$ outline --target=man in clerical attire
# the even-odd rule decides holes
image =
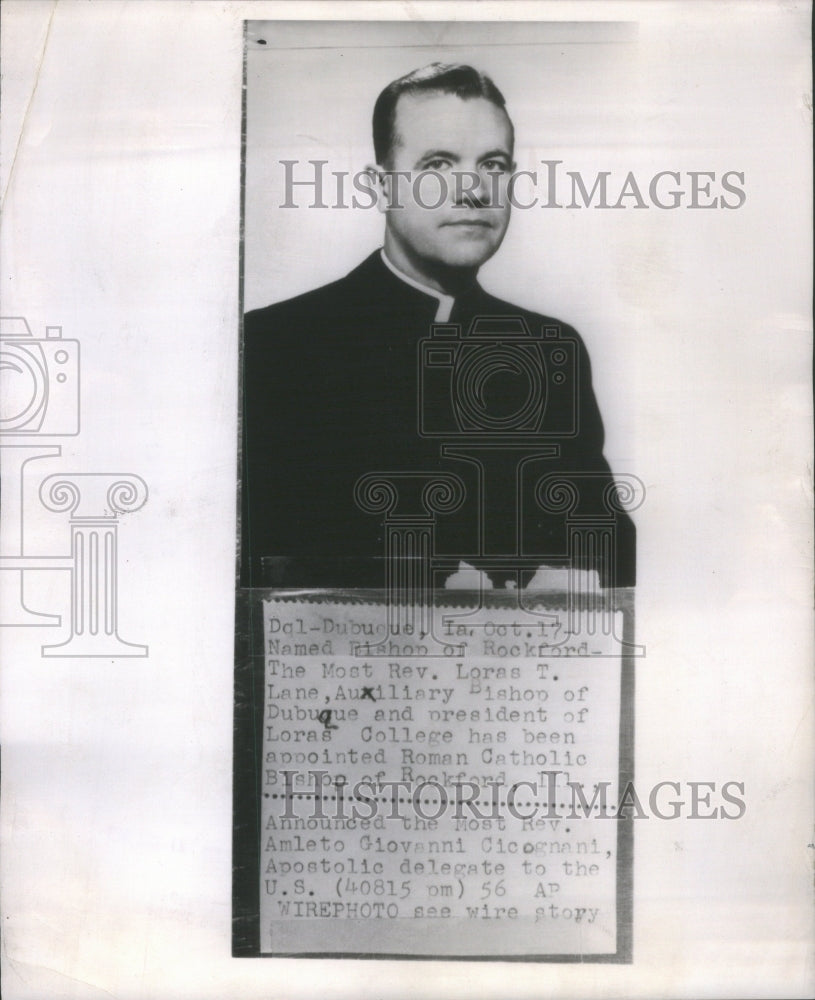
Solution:
[[[460,487],[460,502],[434,515],[434,557],[456,559],[483,570],[496,586],[525,584],[538,564],[597,571],[603,587],[635,584],[634,525],[613,501],[614,482],[603,454],[603,426],[592,388],[589,358],[578,333],[563,323],[496,299],[477,284],[478,268],[499,249],[509,223],[514,134],[503,97],[490,79],[469,66],[433,64],[390,83],[376,102],[372,123],[377,166],[371,168],[385,222],[384,244],[342,279],[289,300],[247,314],[244,325],[241,585],[383,587],[386,534],[385,520],[360,502],[359,482],[372,473],[431,479],[433,473],[452,475]],[[595,524],[613,539],[613,552],[573,528]],[[512,556],[524,563],[526,576],[513,575]]]

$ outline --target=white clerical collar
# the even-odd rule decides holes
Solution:
[[[435,317],[435,322],[444,323],[448,322],[455,302],[454,298],[419,282],[407,275],[395,266],[388,258],[383,248],[381,252],[382,260],[392,273],[405,283],[422,292],[437,299],[439,303]]]

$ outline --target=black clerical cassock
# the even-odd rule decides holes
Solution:
[[[513,574],[495,569],[500,554],[539,558],[540,563],[599,570],[603,586],[634,585],[635,535],[630,517],[608,505],[614,481],[603,455],[603,426],[592,388],[589,357],[574,329],[492,297],[477,284],[451,301],[398,276],[378,250],[340,281],[246,315],[244,329],[242,434],[241,585],[383,587],[384,536],[383,518],[364,510],[355,498],[355,485],[369,473],[453,473],[463,487],[463,501],[456,511],[435,516],[435,555],[484,567],[498,586]],[[612,518],[615,550],[612,559],[600,558],[595,547],[569,545],[575,526],[607,525]],[[541,502],[541,481],[552,476],[572,485],[571,504]],[[551,478],[552,497],[560,502],[565,494]]]

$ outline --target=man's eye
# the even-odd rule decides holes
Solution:
[[[428,170],[438,172],[443,170],[449,166],[449,162],[439,157],[425,163],[425,169]]]
[[[507,165],[504,161],[491,159],[484,162],[483,165],[489,172],[505,172],[509,169]]]

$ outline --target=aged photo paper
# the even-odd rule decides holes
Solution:
[[[10,998],[161,997],[807,997],[813,992],[812,473],[812,187],[811,4],[776,1],[365,3],[10,0],[0,10],[2,57],[0,324],[0,659],[2,994]]]
[[[532,76],[557,45],[621,73],[637,32],[626,24],[301,23],[250,22],[246,28],[243,288],[252,301],[283,239],[297,262],[320,259],[338,211],[384,227],[384,245],[358,263],[343,249],[338,260],[358,264],[348,276],[277,306],[247,309],[242,335],[240,580],[237,606],[233,948],[235,956],[282,955],[631,962],[632,813],[640,809],[633,783],[633,661],[646,651],[634,641],[635,530],[629,514],[644,502],[645,486],[627,470],[615,481],[602,451],[603,432],[586,345],[575,328],[486,293],[475,272],[500,255],[510,217],[538,205],[516,182],[538,180],[531,151],[519,136],[536,127],[537,113],[518,90],[521,118],[492,78]],[[355,122],[364,90],[372,91],[375,169],[353,169],[366,160]],[[355,140],[335,161],[316,158],[310,145],[326,126]],[[338,110],[325,102],[331,72],[361,95]],[[286,236],[287,216],[316,214],[313,246],[300,223]],[[300,114],[308,106],[327,123],[304,126]],[[559,161],[547,161],[542,181],[553,184]]]

